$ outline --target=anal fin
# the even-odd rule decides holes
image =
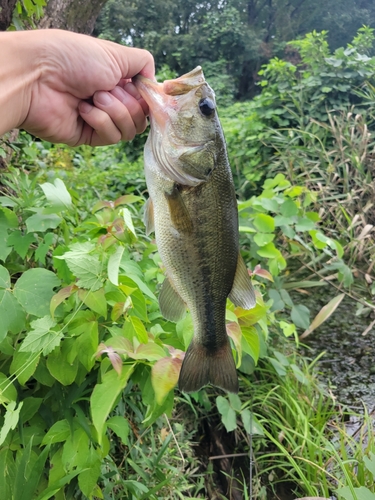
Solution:
[[[149,198],[146,202],[144,208],[144,213],[143,220],[146,227],[146,234],[147,236],[151,233],[155,231],[154,216],[154,210],[153,203],[151,198]]]
[[[199,390],[207,384],[211,384],[228,392],[238,393],[238,378],[232,351],[228,340],[220,347],[212,351],[193,339],[186,353],[181,369],[178,385],[179,389],[184,392],[194,392]]]
[[[159,304],[161,312],[164,318],[170,321],[177,322],[183,317],[186,312],[186,306],[182,299],[172,286],[168,278],[166,277],[162,285],[159,296]]]
[[[229,298],[235,306],[241,307],[246,310],[251,309],[256,305],[256,298],[255,293],[250,276],[249,275],[245,264],[241,255],[239,253],[238,257],[237,266],[233,285],[230,293]]]

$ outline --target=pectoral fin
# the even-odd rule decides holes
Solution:
[[[166,198],[169,206],[170,214],[173,226],[176,230],[182,233],[191,233],[193,229],[193,223],[180,192],[175,184],[171,193],[165,193]]]
[[[229,295],[229,298],[233,303],[236,306],[242,307],[244,309],[252,309],[256,305],[256,301],[255,292],[252,283],[245,264],[241,255],[239,254],[238,258],[236,271],[233,286],[231,291]]]
[[[168,278],[166,277],[163,283],[159,296],[159,303],[160,309],[162,314],[167,320],[175,322],[179,321],[184,315],[186,311],[186,306],[182,299],[172,286]]]
[[[144,208],[144,215],[143,220],[146,227],[146,234],[147,236],[151,233],[155,231],[154,218],[154,210],[153,203],[151,198],[149,198],[146,202]]]

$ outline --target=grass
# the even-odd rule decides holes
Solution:
[[[284,374],[275,370],[271,357],[256,373],[256,381],[249,384],[240,397],[249,401],[243,408],[250,407],[264,430],[264,436],[255,446],[255,460],[254,469],[255,475],[253,499],[277,498],[282,484],[294,485],[293,490],[297,498],[302,496],[323,497],[328,498],[332,495],[344,500],[362,500],[363,491],[370,494],[375,494],[375,443],[374,416],[369,415],[365,407],[363,414],[358,414],[340,405],[333,396],[318,380],[315,369],[317,359],[311,362],[290,351],[287,357],[277,351],[275,359],[284,367]],[[271,496],[264,496],[265,488]],[[352,430],[355,421],[355,432]],[[362,487],[368,490],[358,490]]]

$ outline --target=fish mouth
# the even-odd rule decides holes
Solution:
[[[176,98],[202,86],[206,82],[203,73],[201,66],[197,66],[195,69],[175,79],[167,80],[162,83],[157,82],[149,79],[140,74],[133,78],[133,82],[139,92],[150,108],[150,117],[156,121],[158,125],[162,126],[171,111],[176,108],[177,101]]]
[[[175,79],[170,80],[166,80],[162,83],[158,83],[139,74],[133,78],[133,82],[143,97],[147,101],[147,96],[154,96],[162,94],[173,96],[183,95],[200,86],[205,82],[205,80],[201,66],[197,66],[195,69]]]

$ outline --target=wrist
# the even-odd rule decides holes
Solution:
[[[27,117],[31,103],[34,85],[36,85],[41,73],[41,58],[40,54],[42,49],[39,39],[35,31],[26,31],[22,32],[0,32],[0,136],[11,129],[20,127]]]

